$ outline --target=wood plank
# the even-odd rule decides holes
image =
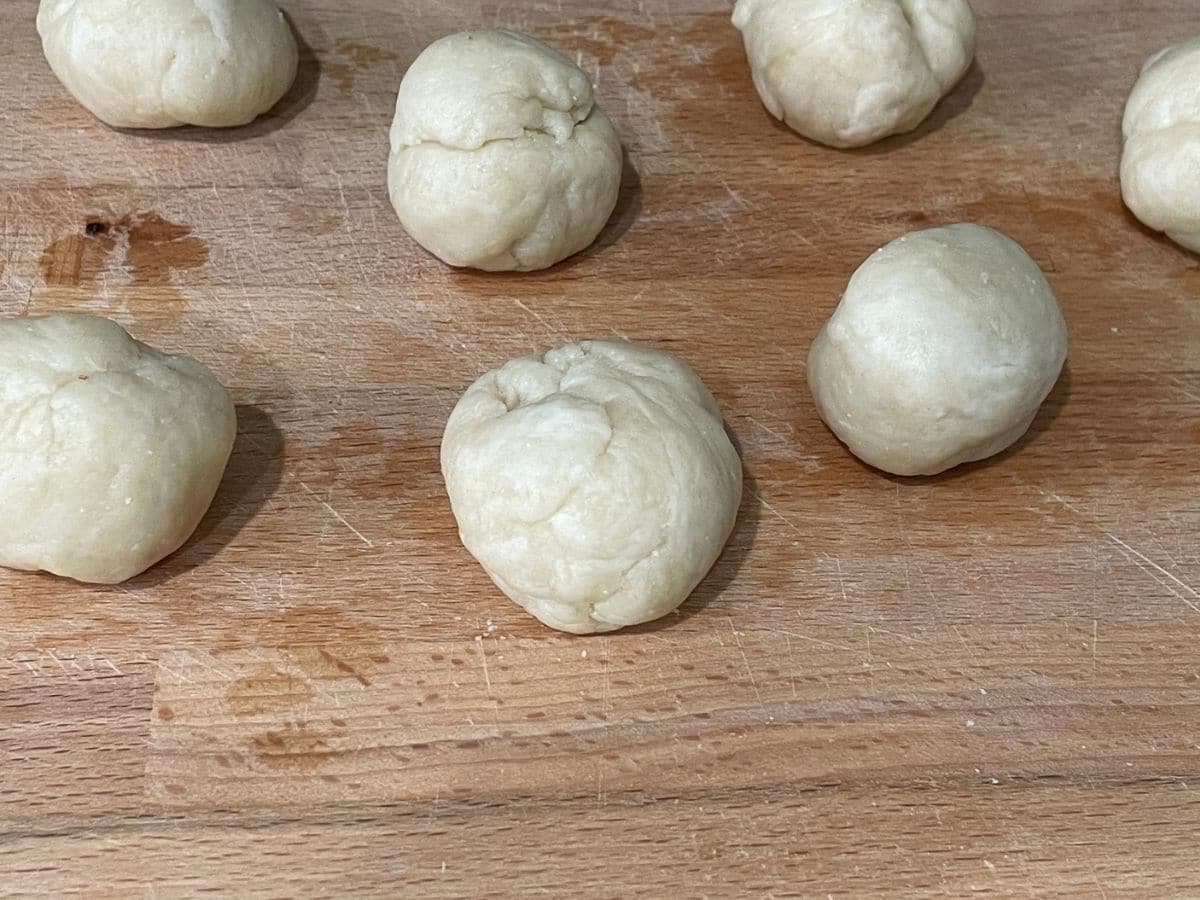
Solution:
[[[42,60],[29,3],[0,6],[0,53],[11,62],[0,96],[10,136],[0,160],[0,315],[79,310],[111,315],[149,343],[202,358],[230,387],[238,406],[239,443],[216,503],[190,545],[149,573],[112,589],[0,570],[0,893],[183,896],[205,890],[262,896],[734,895],[887,896],[933,895],[1188,896],[1199,894],[1200,550],[1195,454],[1200,435],[1200,264],[1136,223],[1120,204],[1116,172],[1123,101],[1146,55],[1200,26],[1194,0],[981,0],[978,64],[919,132],[850,154],[816,147],[772,123],[755,96],[724,0],[550,0],[444,3],[285,3],[306,43],[299,84],[277,114],[236,132],[116,133],[89,119],[62,90]],[[714,390],[745,460],[747,493],[729,549],[691,600],[663,622],[596,639],[551,634],[503,598],[458,543],[437,465],[444,419],[467,383],[504,360],[574,339],[620,336],[680,353]],[[855,267],[875,248],[909,229],[967,219],[1004,229],[1030,249],[1060,295],[1070,328],[1069,368],[1027,437],[1000,457],[931,479],[890,479],[855,462],[819,422],[805,384],[803,355]],[[449,271],[406,238],[388,203],[384,166],[394,93],[406,65],[435,36],[477,24],[515,27],[556,44],[589,72],[628,152],[619,210],[596,246],[550,271],[517,277]]]

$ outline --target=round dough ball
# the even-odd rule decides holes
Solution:
[[[441,453],[443,475],[464,545],[477,558],[502,591],[548,626],[577,634],[609,631],[659,618],[680,606],[716,561],[734,525],[741,498],[742,469],[713,397],[689,367],[666,353],[625,343],[592,341],[564,346],[539,357],[518,358],[478,379],[464,394],[447,422]]]
[[[832,147],[854,148],[916,128],[968,70],[974,55],[975,19],[968,0],[738,0],[733,11],[733,23],[742,33],[754,83],[767,110],[801,135]]]
[[[180,547],[195,530],[213,498],[236,437],[235,411],[229,396],[210,371],[190,358],[165,355],[132,339],[120,326],[106,319],[81,315],[57,315],[0,321],[0,510],[0,565],[21,570],[43,570],[84,582],[117,583],[135,576]]]
[[[854,273],[835,312],[817,336],[808,356],[808,379],[820,416],[855,455],[874,467],[899,475],[929,475],[1000,452],[1024,434],[1059,375],[1066,358],[1066,326],[1057,300],[1037,265],[1018,244],[998,232],[971,223],[910,233],[877,251]]]
[[[290,25],[271,0],[41,0],[36,22],[46,58],[57,77],[83,106],[110,126],[125,128],[166,128],[184,125],[219,127],[244,125],[274,106],[289,89],[297,73],[298,49]]]
[[[1160,51],[1148,60],[1127,102],[1123,124],[1125,143],[1121,167],[1122,192],[1126,205],[1146,226],[1166,233],[1169,238],[1189,250],[1200,253],[1200,36]]]
[[[492,271],[546,268],[592,244],[615,208],[621,179],[622,149],[609,119],[594,101],[590,82],[579,68],[547,46],[510,31],[474,30],[447,36],[431,44],[412,64],[401,83],[391,135],[389,186],[392,203],[409,235],[447,264]]]

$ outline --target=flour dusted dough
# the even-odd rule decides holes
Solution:
[[[800,134],[830,146],[847,148],[863,146],[890,135],[910,131],[920,124],[967,71],[974,55],[975,19],[967,0],[737,0],[732,23],[742,32],[755,87],[768,110]]]
[[[164,355],[132,339],[121,327],[106,319],[77,314],[0,320],[0,540],[0,565],[21,570],[43,570],[85,582],[118,583],[138,574],[181,546],[194,530],[211,503],[232,448],[236,430],[234,408],[225,390],[208,370],[190,358]]]
[[[1125,142],[1121,168],[1122,193],[1127,206],[1147,226],[1166,233],[1169,238],[1189,250],[1200,252],[1200,36],[1157,52],[1147,61],[1126,105],[1123,127]]]
[[[36,22],[46,58],[60,80],[82,105],[111,127],[165,128],[188,124],[213,127],[244,125],[274,106],[290,88],[298,67],[298,48],[289,24],[271,0],[41,0]]]
[[[389,182],[391,200],[405,228],[420,244],[449,265],[490,270],[533,270],[548,267],[590,245],[614,210],[620,184],[623,153],[611,123],[594,100],[588,77],[575,65],[538,41],[509,31],[477,30],[450,35],[432,43],[413,63],[401,83],[391,135]]]
[[[808,380],[821,417],[854,454],[875,467],[900,475],[934,474],[962,463],[994,455],[1017,440],[1027,429],[1057,379],[1066,357],[1066,330],[1059,304],[1038,267],[1019,245],[998,232],[971,223],[910,233],[875,252],[854,274],[839,305],[814,342],[808,358]]]
[[[537,357],[518,359],[482,376],[461,399],[449,419],[442,445],[442,468],[462,541],[506,594],[548,626],[575,633],[609,631],[661,617],[680,605],[714,564],[733,527],[741,497],[742,469],[711,394],[687,366],[666,353],[625,343],[592,341],[564,346]]]

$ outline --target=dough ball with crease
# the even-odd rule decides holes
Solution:
[[[424,247],[449,265],[487,270],[534,270],[548,267],[592,244],[615,208],[621,179],[622,149],[609,119],[595,102],[588,78],[578,67],[548,47],[528,37],[507,31],[473,30],[444,37],[426,48],[407,71],[400,87],[392,130],[388,178],[391,200],[407,232]]]
[[[626,343],[593,341],[563,346],[542,356],[517,359],[481,377],[465,393],[449,418],[441,448],[442,471],[463,542],[507,595],[548,626],[573,633],[603,632],[656,619],[674,610],[686,599],[717,559],[733,527],[741,497],[742,468],[711,393],[685,364],[666,353]]]
[[[244,125],[271,109],[292,86],[298,67],[298,45],[288,22],[272,0],[41,0],[36,22],[46,58],[57,77],[83,106],[112,127],[160,129],[186,125],[225,127]]]
[[[820,416],[857,457],[873,466],[898,475],[929,475],[1000,452],[1024,434],[1059,376],[1066,358],[1067,334],[1059,303],[1037,265],[1018,244],[996,231],[971,223],[910,233],[876,251],[852,276],[838,307],[817,336],[808,356],[808,379]]]
[[[761,99],[771,114],[805,137],[836,148],[855,148],[916,128],[968,70],[974,55],[975,19],[968,0],[736,0],[732,22],[742,32],[753,81]]]
[[[134,577],[180,547],[194,531],[212,501],[233,446],[236,430],[234,407],[226,391],[208,369],[188,357],[166,355],[134,340],[116,322],[80,314],[0,320],[0,510],[0,566],[23,570],[42,570],[84,582],[117,583]]]
[[[1123,197],[1127,206],[1143,223],[1190,250],[1200,253],[1200,36],[1159,51],[1148,60],[1126,103],[1123,126],[1125,142],[1120,172]]]

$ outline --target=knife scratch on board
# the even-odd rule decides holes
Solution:
[[[1116,546],[1139,569],[1149,576],[1195,612],[1200,613],[1200,593],[1192,585],[1168,570],[1141,551],[1132,546],[1109,530],[1095,517],[1081,510],[1068,500],[1056,493],[1044,491],[1039,489],[1038,493],[1061,506],[1080,520],[1100,533]]]
[[[300,486],[332,515],[338,521],[348,529],[371,549],[375,548],[374,543],[365,536],[345,519],[343,515],[336,510],[332,505],[321,499],[304,481],[299,481]]]

